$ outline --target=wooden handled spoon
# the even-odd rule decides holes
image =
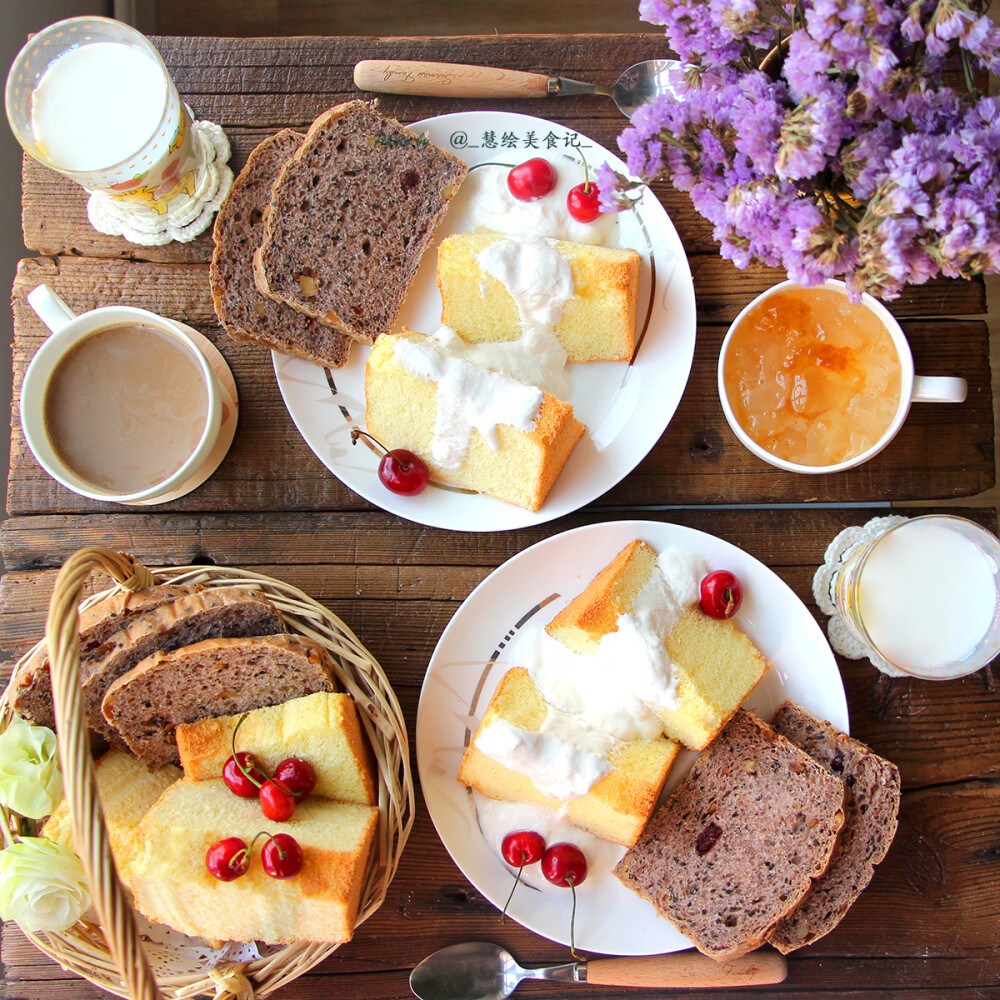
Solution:
[[[482,98],[566,96],[594,94],[613,98],[624,115],[630,117],[638,107],[660,94],[669,93],[677,97],[684,66],[677,60],[661,59],[637,63],[624,71],[612,87],[577,81],[562,77],[473,65],[397,60],[363,60],[355,65],[354,84],[362,90],[396,94]]]
[[[786,959],[775,951],[758,951],[739,958],[719,962],[692,951],[646,957],[606,958],[541,968],[523,968],[500,946],[485,942],[467,942],[442,949],[427,957],[415,967],[410,976],[411,990],[421,1000],[502,1000],[510,995],[522,979],[543,979],[567,982],[654,988],[725,988],[748,985],[764,985],[782,982],[787,974]]]

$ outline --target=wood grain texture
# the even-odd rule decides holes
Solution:
[[[995,479],[988,331],[981,321],[902,319],[919,373],[960,374],[969,381],[969,399],[961,405],[917,404],[901,432],[885,451],[859,468],[831,476],[800,476],[779,471],[756,458],[738,442],[725,421],[717,391],[717,358],[726,327],[710,322],[699,326],[691,376],[677,412],[658,443],[632,474],[598,501],[615,507],[651,504],[760,503],[818,500],[831,502],[967,496],[991,487]],[[66,257],[23,260],[14,285],[14,391],[8,509],[14,514],[103,510],[112,506],[82,498],[58,485],[37,464],[23,441],[17,411],[22,374],[47,332],[23,298],[37,283],[48,282],[77,312],[119,302],[153,310],[196,327],[217,345],[233,369],[240,397],[240,419],[233,446],[217,472],[198,490],[158,510],[306,510],[369,509],[369,505],[326,470],[301,438],[280,397],[268,352],[230,339],[216,323],[205,265]],[[731,319],[745,303],[740,287],[725,278],[726,261],[703,257],[695,276],[701,314]],[[750,296],[778,279],[757,270],[752,276]]]

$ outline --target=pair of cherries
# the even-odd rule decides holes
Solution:
[[[570,948],[572,954],[578,958],[575,951],[575,929],[576,887],[586,879],[588,869],[586,857],[576,845],[566,842],[561,842],[547,847],[545,839],[535,831],[520,830],[507,834],[501,842],[501,854],[508,864],[518,869],[514,884],[503,909],[504,916],[525,865],[539,863],[543,876],[551,883],[557,886],[570,888],[573,895],[573,905],[571,917]]]
[[[556,186],[557,178],[555,169],[550,162],[538,156],[510,169],[507,180],[508,188],[512,196],[521,201],[529,202],[537,200],[549,194]],[[572,218],[582,223],[592,223],[601,213],[599,202],[599,191],[596,185],[587,178],[584,182],[572,188],[567,194],[567,209]]]
[[[273,835],[263,832],[256,836],[249,846],[239,837],[224,838],[209,847],[206,853],[206,866],[211,875],[221,881],[229,882],[244,875],[248,870],[253,847],[259,837],[267,837],[261,852],[262,867],[268,876],[278,879],[285,879],[295,875],[301,870],[303,857],[301,847],[291,835],[281,833]]]
[[[238,796],[246,798],[259,798],[262,811],[267,818],[276,822],[284,822],[293,815],[296,803],[312,792],[316,783],[316,775],[311,765],[299,758],[287,758],[279,763],[270,778],[257,766],[251,753],[244,751],[236,752],[236,740],[239,730],[248,715],[244,713],[234,728],[231,740],[232,755],[224,763],[222,775],[227,787]]]

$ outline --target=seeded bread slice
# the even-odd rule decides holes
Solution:
[[[171,650],[210,638],[267,635],[281,632],[284,627],[280,613],[264,595],[238,587],[208,588],[157,608],[136,618],[107,639],[105,656],[81,669],[83,702],[89,726],[116,745],[123,746],[122,738],[106,721],[101,710],[101,703],[110,685],[118,678],[154,652]]]
[[[341,368],[349,358],[351,339],[313,318],[261,294],[253,280],[253,254],[260,245],[263,231],[263,216],[269,202],[273,185],[285,163],[301,145],[305,135],[286,128],[258,145],[235,181],[217,216],[214,227],[214,249],[210,271],[211,289],[216,312],[228,334],[235,340],[249,342],[329,368]]]
[[[260,248],[254,253],[254,276],[260,292],[322,322],[367,345],[392,327],[420,261],[468,169],[462,161],[378,113],[368,103],[358,100],[335,106],[315,120],[295,155],[284,165],[272,191]]]
[[[844,819],[845,783],[750,713],[740,709],[694,765],[682,784],[655,814],[637,842],[616,867],[615,874],[624,884],[648,900],[706,955],[721,960],[754,950],[798,903],[829,864]]]
[[[167,652],[155,652],[110,684],[101,706],[105,718],[123,738],[129,749],[153,768],[180,761],[175,732],[176,726],[219,714],[227,715],[279,704],[314,693],[334,691],[333,664],[327,650],[315,641],[295,635],[282,635],[210,639]]]
[[[865,745],[836,730],[827,722],[821,721],[796,704],[785,701],[772,719],[772,727],[844,781],[848,789],[845,821],[837,849],[826,872],[817,879],[811,891],[793,912],[781,922],[767,940],[785,954],[821,938],[835,927],[872,878],[874,866],[884,859],[897,828],[900,799],[900,775],[895,765],[874,753]]]
[[[121,591],[81,612],[79,625],[81,665],[85,666],[103,657],[108,638],[142,614],[194,592],[192,587],[163,585],[136,592]],[[47,646],[42,645],[18,670],[12,683],[10,696],[13,709],[33,724],[55,728],[55,721],[51,685],[51,675]]]

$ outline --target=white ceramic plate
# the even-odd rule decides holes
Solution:
[[[745,704],[767,721],[781,702],[789,697],[846,732],[849,726],[846,699],[836,662],[824,635],[805,606],[774,572],[735,546],[697,530],[660,522],[618,521],[581,527],[549,538],[518,554],[493,572],[466,599],[443,634],[432,657],[421,692],[416,727],[417,765],[427,807],[444,845],[470,882],[493,903],[501,908],[512,885],[512,873],[500,859],[497,847],[484,842],[470,794],[456,780],[461,758],[501,676],[515,664],[509,654],[511,638],[533,618],[546,623],[631,541],[640,537],[659,551],[676,544],[702,553],[711,567],[733,570],[743,583],[744,601],[734,621],[752,639],[772,666]],[[690,943],[647,903],[605,872],[593,872],[579,889],[575,939],[579,948],[604,954],[635,955],[666,953],[690,947]],[[565,890],[549,888],[542,892],[518,889],[508,912],[514,919],[545,938],[569,943],[569,903]],[[697,755],[684,750],[671,770],[666,791],[673,790]],[[617,847],[612,864],[625,852]]]
[[[320,461],[347,486],[377,506],[420,524],[466,531],[496,531],[541,523],[572,512],[595,500],[625,477],[651,451],[675,412],[689,376],[695,342],[696,320],[693,282],[682,244],[665,210],[649,189],[644,189],[636,210],[620,214],[617,236],[608,243],[635,248],[642,258],[637,313],[637,337],[642,336],[633,363],[572,364],[572,390],[568,401],[588,428],[541,509],[533,513],[487,496],[432,487],[417,497],[400,497],[386,490],[377,478],[378,457],[367,446],[351,446],[351,427],[364,427],[364,369],[369,349],[356,345],[346,367],[332,371],[275,353],[272,358],[281,394],[296,426]],[[545,155],[557,166],[582,172],[579,147],[591,168],[604,161],[626,174],[625,165],[597,143],[566,127],[530,116],[492,112],[471,112],[435,117],[410,126],[475,166],[488,163],[516,164],[537,155]],[[445,236],[468,230],[460,192],[428,250],[397,322],[415,331],[432,333],[440,327],[441,303],[435,280],[437,244]],[[493,135],[493,146],[481,144],[487,135]]]

